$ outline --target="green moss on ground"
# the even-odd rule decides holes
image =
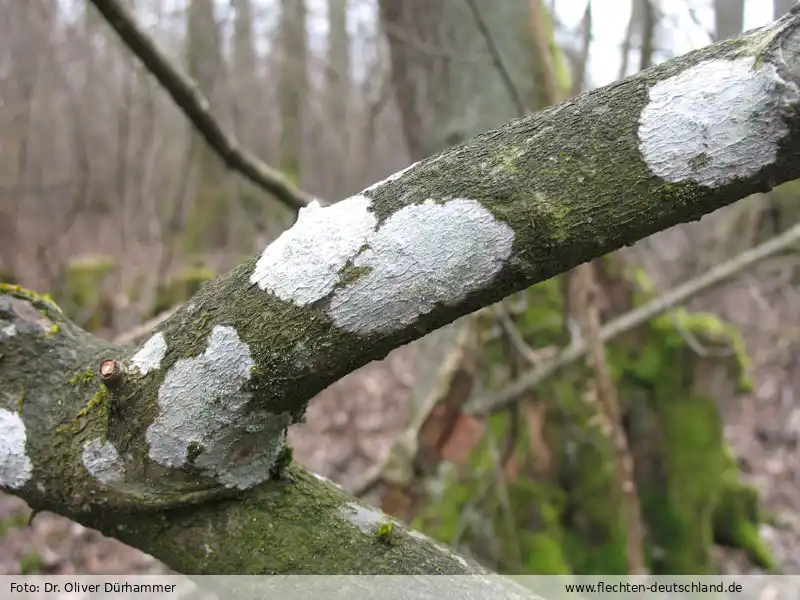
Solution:
[[[14,513],[1,518],[0,519],[0,538],[1,538],[14,529],[18,529],[27,526],[29,518],[28,514],[18,513]]]
[[[29,552],[22,556],[20,560],[20,575],[28,575],[42,573],[44,572],[44,562],[41,556],[35,552]]]

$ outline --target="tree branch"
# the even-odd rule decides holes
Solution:
[[[126,541],[186,573],[332,573],[471,572],[447,550],[426,555],[411,542],[379,552],[367,545],[379,516],[294,466],[286,470],[285,428],[302,419],[309,399],[349,372],[470,312],[663,229],[800,176],[800,15],[790,14],[775,24],[667,62],[638,75],[510,123],[418,163],[344,201],[325,208],[313,203],[300,211],[297,222],[259,255],[206,284],[138,349],[109,344],[79,329],[48,299],[11,285],[0,288],[0,488],[26,500],[34,509],[55,511]]]
[[[132,12],[117,0],[89,0],[131,51],[160,83],[210,146],[228,167],[240,173],[259,187],[272,194],[286,206],[296,211],[300,208],[309,204],[314,198],[298,188],[279,171],[265,164],[245,149],[239,147],[237,140],[230,134],[224,131],[212,114],[210,105],[195,83],[173,65],[151,37],[139,27]]]

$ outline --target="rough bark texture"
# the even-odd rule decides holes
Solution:
[[[285,428],[301,419],[308,399],[349,372],[399,346],[508,295],[669,226],[692,219],[800,175],[798,68],[800,16],[791,14],[773,25],[695,52],[482,135],[417,164],[336,205],[302,209],[297,223],[259,256],[202,286],[189,303],[164,323],[141,348],[118,347],[96,339],[69,322],[51,301],[10,285],[0,290],[0,487],[25,499],[33,508],[56,511],[145,550],[175,568],[190,573],[462,573],[476,570],[452,553],[388,525],[383,514],[358,504],[329,484],[286,464]],[[109,369],[102,384],[99,365],[124,370],[121,380]]]

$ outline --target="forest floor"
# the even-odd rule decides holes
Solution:
[[[763,300],[743,285],[722,289],[700,302],[701,306],[711,306],[736,323],[759,323],[755,330],[742,329],[755,364],[755,391],[724,410],[726,436],[739,462],[745,479],[759,488],[772,524],[763,526],[762,534],[786,574],[800,574],[800,464],[796,458],[800,436],[800,372],[797,368],[797,344],[781,323],[800,323],[800,302],[783,301],[780,297]],[[294,427],[290,433],[297,459],[315,471],[352,489],[360,483],[360,478],[384,458],[394,437],[402,430],[407,417],[409,389],[413,382],[412,347],[398,348],[383,361],[371,363],[328,388],[311,403],[305,424]],[[47,512],[38,515],[31,526],[26,526],[27,505],[15,498],[0,494],[0,574],[35,572],[63,574],[108,574],[163,573],[166,569],[159,561],[89,529]],[[741,554],[718,548],[717,558],[721,573],[753,572]]]

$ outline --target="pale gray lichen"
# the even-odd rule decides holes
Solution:
[[[0,486],[15,490],[24,486],[31,479],[33,467],[26,451],[27,434],[25,425],[18,413],[5,409],[0,409]]]
[[[183,467],[189,460],[189,449],[193,448],[192,465],[229,488],[246,489],[266,480],[281,451],[291,417],[286,413],[276,415],[252,406],[252,393],[241,391],[251,376],[254,363],[248,345],[241,341],[234,327],[217,325],[211,332],[207,349],[198,357],[179,359],[168,371],[158,393],[159,414],[148,428],[146,435],[151,459],[162,465],[173,468]]]
[[[368,238],[366,247],[352,261],[353,266],[368,268],[366,272],[354,282],[336,289],[327,312],[337,327],[361,335],[395,330],[411,324],[421,315],[428,313],[438,304],[454,305],[470,293],[488,287],[510,257],[515,236],[514,231],[474,199],[457,198],[441,204],[429,200],[422,204],[407,206],[389,217],[381,227]]]
[[[649,89],[649,102],[640,114],[638,133],[643,159],[653,173],[669,182],[693,182],[709,187],[717,187],[741,178],[749,177],[776,160],[779,142],[789,131],[782,115],[786,102],[797,102],[797,90],[780,79],[774,65],[766,63],[756,68],[753,56],[733,60],[717,59],[704,61],[674,76],[656,83]]]
[[[107,484],[124,479],[124,474],[125,470],[124,465],[116,449],[112,443],[106,440],[95,438],[85,443],[82,455],[82,462],[87,471],[102,483]]]
[[[13,337],[17,335],[17,331],[16,327],[14,323],[9,323],[4,321],[0,321],[0,334],[1,334],[7,337]]]
[[[167,346],[164,334],[161,331],[153,335],[132,358],[133,365],[138,368],[141,375],[146,375],[150,372],[158,369],[167,351]]]
[[[340,270],[365,242],[367,237],[375,228],[377,221],[370,209],[370,200],[359,195],[330,206],[322,207],[315,201],[300,210],[296,223],[267,247],[259,259],[250,278],[250,282],[286,301],[291,301],[300,306],[312,303],[324,297],[334,289]]]

